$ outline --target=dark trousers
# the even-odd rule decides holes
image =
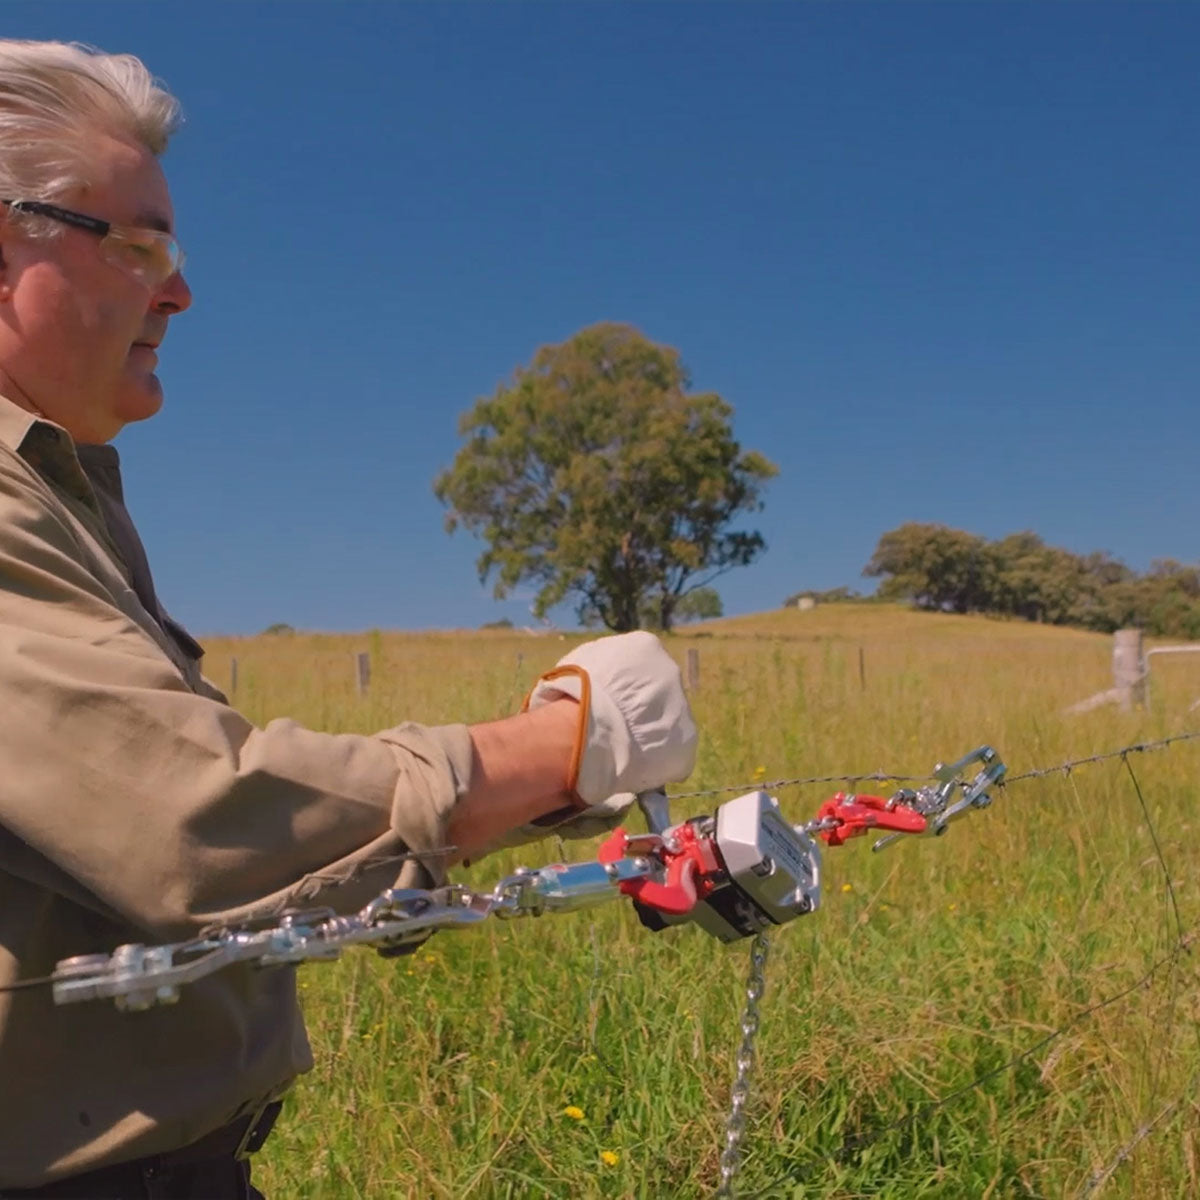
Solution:
[[[154,1159],[146,1159],[71,1177],[33,1188],[0,1191],[0,1200],[34,1197],[50,1200],[266,1200],[250,1181],[250,1161],[225,1158],[174,1166],[159,1166]]]
[[[277,1100],[181,1149],[99,1169],[30,1188],[0,1190],[0,1200],[17,1200],[37,1197],[46,1200],[266,1200],[251,1182],[250,1156],[265,1143],[283,1106]]]

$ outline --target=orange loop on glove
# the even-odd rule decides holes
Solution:
[[[573,664],[569,664],[556,667],[539,677],[538,683],[548,683],[559,677],[570,675],[578,677],[580,681],[580,696],[578,702],[580,719],[568,769],[566,790],[574,799],[576,806],[581,809],[588,808],[588,803],[581,798],[576,790],[583,757],[587,743],[591,699],[589,675],[583,667]],[[521,707],[521,712],[527,712],[533,695],[532,689],[525,698]],[[564,698],[575,699],[568,694],[564,693]]]

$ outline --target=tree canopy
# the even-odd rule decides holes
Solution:
[[[458,422],[465,440],[452,465],[435,479],[434,492],[448,508],[447,530],[462,525],[488,544],[477,561],[481,581],[492,577],[497,598],[523,583],[538,586],[532,610],[539,618],[555,605],[572,597],[580,620],[625,632],[647,622],[667,631],[676,620],[682,598],[732,568],[750,563],[766,545],[760,533],[730,528],[737,516],[762,510],[761,488],[778,470],[759,453],[743,450],[732,434],[732,407],[716,393],[690,393],[690,378],[676,350],[652,342],[628,324],[604,323],[586,328],[562,344],[543,347],[490,397],[481,398]]]
[[[910,600],[920,608],[959,612],[984,612],[1108,632],[1131,624],[1154,634],[1200,638],[1200,568],[1167,559],[1155,561],[1142,576],[1103,551],[1082,555],[1047,545],[1039,535],[1028,531],[1015,533],[994,541],[938,524],[907,523],[882,535],[863,575],[881,577],[878,598]]]

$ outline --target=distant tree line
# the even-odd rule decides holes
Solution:
[[[1034,532],[1018,532],[994,541],[938,524],[907,523],[882,535],[863,575],[882,579],[876,595],[883,600],[909,600],[919,608],[960,613],[986,613],[1107,632],[1135,625],[1153,634],[1200,639],[1200,567],[1166,559],[1155,561],[1145,574],[1139,574],[1104,551],[1083,555],[1048,545]]]

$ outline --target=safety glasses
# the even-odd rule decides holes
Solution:
[[[100,237],[99,248],[102,258],[131,275],[154,291],[184,267],[185,255],[175,238],[164,231],[148,228],[119,225],[40,201],[0,199],[11,211],[43,217],[90,232]]]

